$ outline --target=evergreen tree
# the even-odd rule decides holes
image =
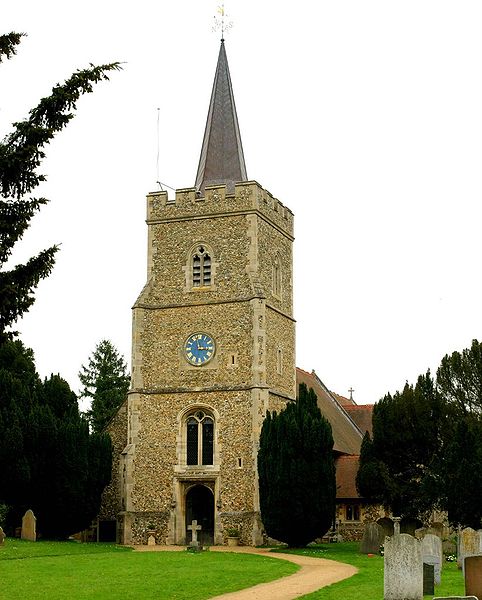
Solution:
[[[396,515],[415,517],[421,516],[436,504],[433,487],[428,483],[431,479],[434,466],[442,447],[442,433],[445,421],[445,412],[444,405],[436,391],[434,382],[429,372],[425,375],[419,377],[415,386],[406,384],[402,392],[398,392],[392,397],[389,393],[373,407],[373,441],[364,440],[357,483],[360,492],[363,496],[379,500]]]
[[[120,68],[118,62],[76,71],[64,84],[57,84],[52,90],[51,95],[40,100],[39,104],[31,110],[27,119],[13,124],[13,129],[0,144],[0,232],[0,343],[17,334],[9,329],[34,303],[34,291],[40,281],[51,273],[58,247],[54,246],[42,251],[24,264],[19,264],[9,270],[5,270],[5,264],[11,255],[15,244],[23,235],[35,213],[48,201],[44,198],[25,198],[37,185],[46,179],[45,175],[39,174],[37,170],[45,156],[44,148],[58,132],[62,130],[73,117],[77,101],[82,94],[93,92],[93,84],[108,79],[108,72]],[[15,52],[23,34],[12,33],[0,36],[0,63],[3,57],[10,58]]]
[[[438,465],[440,477],[438,490],[440,495],[440,507],[447,511],[449,522],[454,526],[471,527],[477,530],[482,527],[482,420],[469,416],[459,417],[455,422]]]
[[[334,461],[332,452],[333,440],[330,423],[322,416],[317,404],[316,395],[312,389],[308,390],[305,384],[301,384],[297,401],[288,404],[280,414],[268,412],[261,431],[258,464],[261,515],[266,532],[271,537],[286,542],[291,546],[304,546],[315,538],[324,536],[334,520],[336,490]]]
[[[444,357],[437,372],[437,385],[439,392],[448,403],[453,405],[461,415],[475,414],[482,418],[482,343],[474,339],[470,348],[464,349],[461,353],[457,351]]]
[[[79,412],[76,397],[65,380],[56,374],[41,382],[35,370],[32,351],[25,348],[19,340],[0,344],[0,470],[2,474],[0,481],[0,504],[9,505],[9,512],[6,524],[10,531],[20,523],[21,516],[27,508],[32,508],[37,517],[38,529],[46,538],[63,538],[89,526],[99,511],[102,491],[109,481],[112,456],[111,442],[108,435],[90,434],[88,424]]]
[[[88,366],[82,365],[79,378],[83,386],[80,396],[92,399],[91,409],[86,413],[93,431],[98,433],[102,431],[125,399],[130,383],[130,377],[127,372],[127,366],[125,361],[111,342],[103,339],[96,347],[92,355],[89,359]]]

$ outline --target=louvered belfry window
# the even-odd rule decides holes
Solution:
[[[193,276],[192,281],[193,287],[210,286],[211,284],[211,257],[203,246],[199,246],[193,256],[192,263],[192,274]]]
[[[202,411],[199,411],[189,416],[186,422],[187,431],[186,460],[187,465],[212,465],[214,453],[214,422],[213,418]]]

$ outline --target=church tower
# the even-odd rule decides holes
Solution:
[[[146,544],[148,529],[154,529],[157,544],[187,544],[192,538],[188,527],[194,519],[201,527],[197,537],[205,544],[224,544],[228,528],[238,528],[243,543],[250,545],[262,543],[256,463],[260,430],[267,410],[280,410],[295,397],[295,325],[293,317],[292,263],[293,213],[247,175],[225,48],[221,43],[195,186],[177,190],[172,200],[162,190],[147,195],[148,254],[146,283],[133,308],[132,382],[127,401],[109,426],[117,452],[112,483],[104,496],[103,518],[116,514],[119,542]]]

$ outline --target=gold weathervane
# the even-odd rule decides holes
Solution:
[[[226,22],[225,19],[228,15],[225,12],[224,3],[220,6],[218,6],[217,11],[220,17],[214,16],[214,24],[212,28],[214,32],[221,30],[221,40],[224,41],[224,36],[227,31],[233,26],[233,21]]]

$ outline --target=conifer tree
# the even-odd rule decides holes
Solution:
[[[86,413],[93,431],[98,433],[102,432],[105,427],[125,399],[129,388],[130,380],[125,360],[118,352],[114,345],[109,340],[103,340],[97,344],[87,366],[82,365],[79,378],[83,386],[81,397],[92,399],[91,408]]]
[[[7,505],[9,509],[6,524],[10,532],[20,523],[22,514],[30,507],[36,513],[38,530],[46,538],[63,538],[89,526],[99,511],[102,491],[110,480],[112,453],[110,437],[105,434],[90,434],[87,422],[79,412],[76,397],[65,380],[56,374],[41,382],[36,372],[32,352],[18,340],[0,343],[0,473],[0,505]]]
[[[13,124],[13,129],[0,143],[0,343],[6,339],[10,339],[16,334],[9,329],[34,303],[34,291],[40,281],[49,275],[53,267],[58,246],[52,246],[29,259],[25,264],[19,264],[9,270],[5,270],[5,264],[11,255],[16,242],[21,239],[36,212],[48,201],[44,198],[25,197],[47,177],[37,171],[45,155],[44,148],[58,132],[62,130],[73,117],[77,101],[82,94],[92,92],[94,84],[107,79],[109,72],[120,68],[119,63],[112,63],[99,66],[92,65],[87,69],[76,71],[65,83],[56,85],[52,90],[51,95],[40,100],[39,104],[31,110],[27,119]],[[13,56],[23,34],[11,33],[0,36],[0,62]]]
[[[305,384],[301,384],[297,401],[288,404],[280,414],[268,412],[261,431],[258,464],[261,516],[267,535],[293,546],[303,546],[318,537],[322,537],[334,521],[336,487],[333,454],[333,440],[330,423],[322,416],[317,404],[316,395],[312,389],[308,390]]]

